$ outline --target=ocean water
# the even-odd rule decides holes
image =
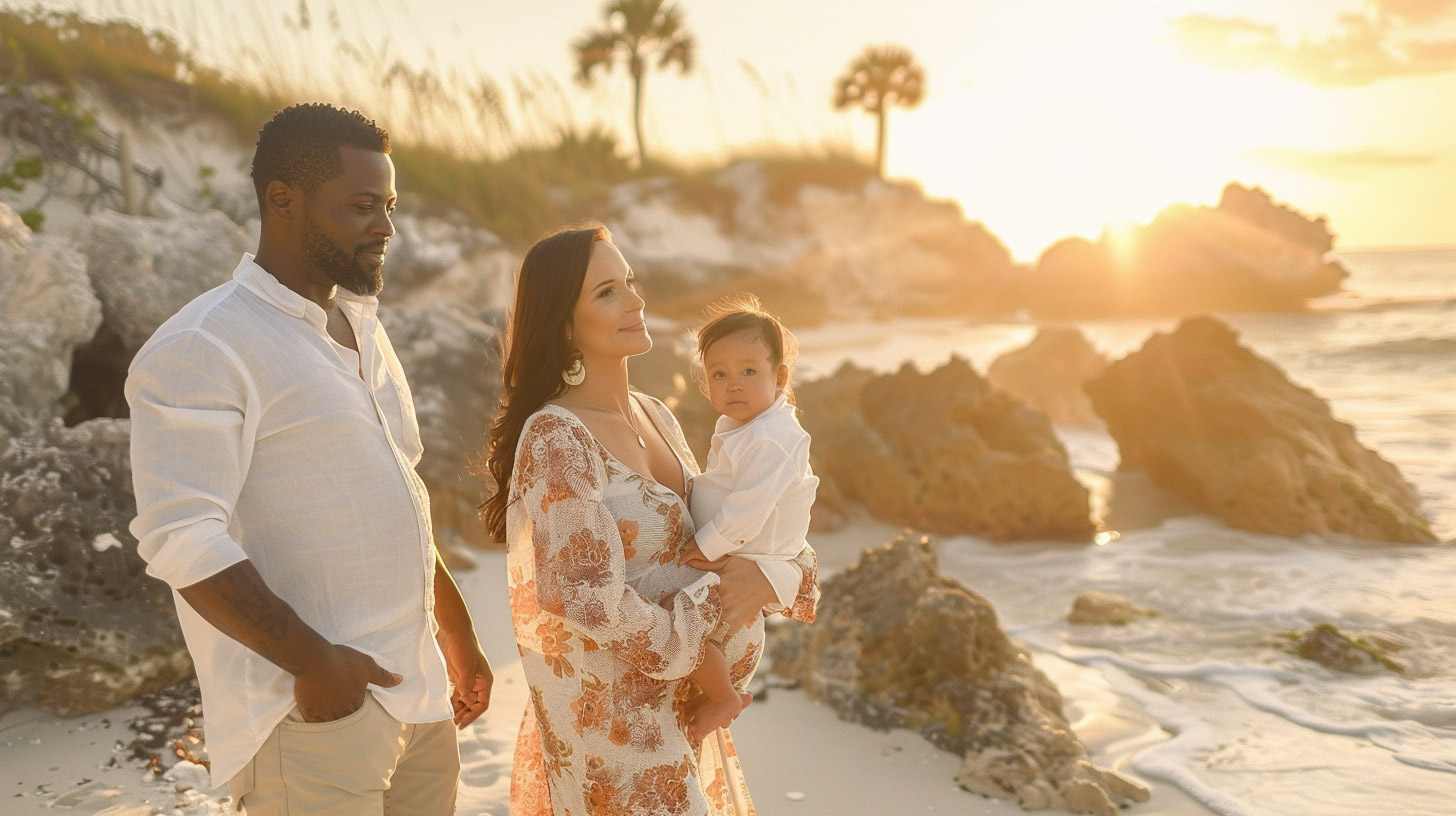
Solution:
[[[1176,786],[1210,811],[1222,814],[1316,814],[1320,816],[1456,814],[1456,546],[1392,546],[1308,537],[1292,539],[1233,531],[1214,518],[1184,512],[1149,528],[1122,530],[1082,547],[1046,542],[996,544],[967,536],[939,541],[942,568],[993,601],[1009,633],[1039,651],[1097,673],[1120,702],[1140,709],[1160,724],[1168,737],[1098,758],[1157,783]],[[1322,300],[1303,314],[1223,314],[1248,345],[1330,402],[1335,416],[1354,425],[1360,440],[1402,468],[1443,541],[1456,539],[1456,250],[1343,252],[1352,274],[1344,292]],[[903,320],[890,323],[845,325],[800,332],[802,375],[827,374],[846,360],[888,372],[909,361],[926,370],[956,353],[984,369],[998,354],[1027,343],[1037,328],[1030,324]],[[1329,622],[1350,633],[1377,636],[1391,642],[1407,673],[1343,674],[1291,655],[1285,634]],[[1117,445],[1102,431],[1060,430],[1079,475],[1094,491],[1152,489],[1115,476]],[[1064,621],[1073,597],[1089,589],[1115,593],[1162,614],[1127,626],[1071,626]],[[1176,320],[1079,322],[1093,343],[1114,357],[1137,348],[1151,332],[1172,329]],[[1068,700],[1074,721],[1079,703]]]

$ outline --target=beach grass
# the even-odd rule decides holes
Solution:
[[[126,115],[141,117],[157,111],[210,117],[226,125],[243,146],[252,143],[260,126],[276,111],[295,102],[322,99],[366,111],[391,130],[400,185],[426,210],[456,210],[513,244],[526,244],[556,226],[600,214],[615,185],[638,179],[668,178],[678,206],[711,215],[731,233],[738,192],[719,178],[720,170],[738,160],[753,160],[761,165],[771,202],[786,203],[806,184],[854,189],[875,175],[871,164],[842,146],[796,147],[772,145],[708,160],[673,159],[667,152],[639,167],[617,134],[573,110],[564,88],[554,78],[527,72],[501,81],[484,73],[433,63],[414,66],[392,56],[389,41],[369,45],[335,26],[332,31],[289,18],[272,27],[279,36],[242,48],[228,72],[204,63],[182,43],[200,39],[167,8],[152,8],[142,0],[132,0],[125,18],[99,19],[77,12],[0,6],[0,83],[41,84],[69,100],[83,91],[109,99]],[[134,19],[169,20],[168,31],[145,28]],[[260,16],[262,7],[244,2],[234,14]]]

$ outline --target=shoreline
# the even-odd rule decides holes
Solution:
[[[766,697],[750,706],[732,728],[756,804],[763,813],[962,813],[977,816],[1006,816],[1025,812],[1014,803],[990,799],[962,790],[954,780],[961,758],[937,748],[910,730],[879,731],[839,719],[829,708],[810,701],[803,692],[769,684]],[[206,780],[199,767],[185,764],[168,774],[154,775],[126,747],[135,736],[126,723],[144,710],[134,705],[67,720],[29,708],[0,716],[0,789],[5,813],[21,816],[67,810],[111,816],[146,816],[156,809],[193,816],[227,813],[225,790],[201,792]],[[508,816],[509,777],[514,741],[527,694],[510,627],[503,551],[475,551],[478,567],[456,574],[497,677],[489,712],[460,735],[461,771],[460,816]],[[1150,716],[1119,699],[1097,673],[1037,651],[1033,659],[1063,690],[1069,717],[1095,763],[1135,776],[1130,760],[1138,751],[1168,737]],[[825,577],[856,561],[861,550],[891,540],[900,530],[878,522],[860,522],[831,533],[811,533]],[[1132,816],[1200,816],[1211,813],[1166,781],[1137,777],[1153,789],[1152,801],[1125,809]],[[864,785],[848,786],[844,780],[866,780]]]

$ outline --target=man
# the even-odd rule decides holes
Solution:
[[[485,711],[493,678],[464,602],[433,546],[427,491],[413,468],[423,452],[410,392],[375,310],[396,196],[388,135],[358,113],[312,103],[280,111],[260,132],[252,172],[263,222],[257,256],[244,255],[230,282],[198,297],[161,326],[133,360],[125,390],[132,412],[132,466],[139,513],[131,526],[151,575],[170,583],[201,687],[214,784],[227,783],[237,807],[251,816],[274,814],[453,814],[460,763],[455,733]]]

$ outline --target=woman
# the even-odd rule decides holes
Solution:
[[[731,557],[713,574],[681,567],[676,562],[692,540],[692,521],[686,503],[696,465],[675,419],[661,402],[628,389],[627,359],[652,348],[633,275],[603,227],[562,230],[535,243],[521,264],[503,371],[502,407],[490,431],[486,462],[498,489],[484,509],[492,536],[507,542],[512,619],[530,694],[516,749],[511,796],[511,814],[739,814],[752,812],[730,740],[691,744],[688,730],[704,731],[720,723],[687,723],[684,711],[694,689],[683,679],[698,663],[711,633],[722,623],[735,632],[725,645],[735,681],[745,684],[761,653],[762,625],[742,628],[775,594],[755,563]],[[814,554],[807,546],[797,562],[803,576],[794,615],[811,619],[818,588]]]

